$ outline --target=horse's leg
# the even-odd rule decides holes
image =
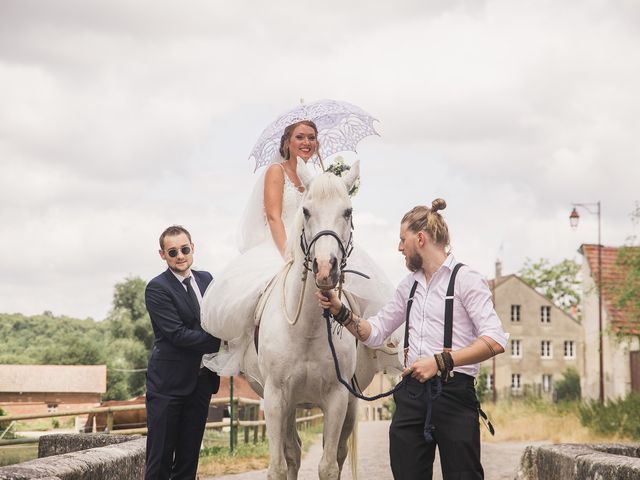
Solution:
[[[334,388],[327,397],[324,402],[323,410],[324,416],[323,437],[324,451],[319,466],[319,476],[320,480],[338,480],[340,473],[338,465],[337,456],[338,444],[347,412],[348,402],[348,392],[340,384],[339,388]]]
[[[296,413],[295,409],[292,410],[287,419],[287,434],[285,440],[285,456],[287,464],[287,480],[297,480],[301,461],[301,441],[297,431],[296,421],[295,423]]]
[[[349,452],[348,443],[349,438],[354,428],[357,418],[358,413],[357,409],[358,405],[358,401],[356,397],[350,395],[345,419],[338,444],[337,459],[339,468],[341,474],[343,469],[344,463]],[[352,462],[354,461],[352,456]],[[351,466],[355,468],[355,465]]]
[[[265,417],[269,444],[270,460],[267,478],[269,480],[285,480],[287,475],[287,467],[284,452],[284,448],[287,429],[286,422],[289,414],[287,409],[288,403],[284,393],[280,388],[273,386],[271,382],[267,381],[265,388]]]

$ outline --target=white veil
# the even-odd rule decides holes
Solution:
[[[262,170],[257,179],[242,216],[237,233],[237,244],[241,254],[264,241],[267,233],[264,209],[264,184],[266,172],[271,164],[283,162],[284,160],[277,151],[267,166]]]

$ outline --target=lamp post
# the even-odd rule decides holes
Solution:
[[[595,203],[573,203],[573,209],[569,217],[571,227],[575,229],[578,225],[578,222],[580,217],[576,208],[582,208],[591,214],[597,215],[598,221],[598,256],[597,260],[598,264],[597,284],[598,296],[598,320],[599,354],[599,399],[600,403],[604,403],[604,377],[603,354],[603,335],[602,312],[602,264],[601,255],[602,251],[601,238],[601,203],[599,201]]]

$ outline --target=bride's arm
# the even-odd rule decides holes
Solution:
[[[282,207],[284,183],[284,173],[281,167],[277,165],[272,165],[268,170],[265,176],[264,195],[264,203],[266,218],[271,232],[272,238],[283,258],[285,257],[286,243],[286,234],[284,224],[282,218]]]

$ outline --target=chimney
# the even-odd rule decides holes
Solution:
[[[501,259],[497,259],[495,263],[495,280],[498,280],[502,275],[502,264],[500,260]]]

